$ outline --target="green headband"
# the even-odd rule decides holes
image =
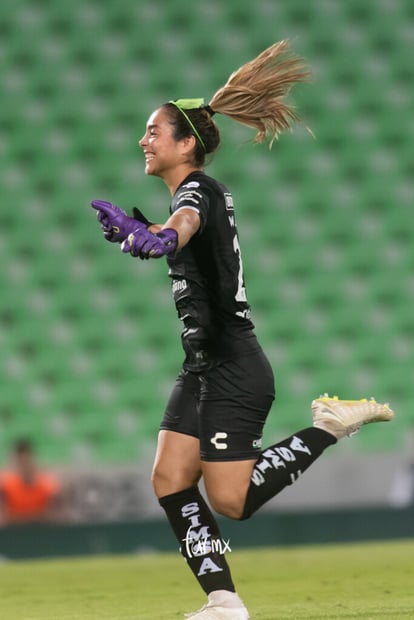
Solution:
[[[207,152],[207,150],[203,140],[194,125],[185,111],[186,110],[201,108],[204,104],[204,98],[198,98],[194,99],[179,99],[174,101],[172,99],[168,102],[178,108],[186,120],[202,147],[205,152]]]

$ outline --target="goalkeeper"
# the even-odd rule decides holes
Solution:
[[[150,115],[144,136],[139,142],[145,156],[145,173],[163,179],[171,195],[170,214],[163,225],[150,223],[137,208],[132,217],[107,201],[93,200],[104,236],[110,242],[120,244],[123,253],[142,259],[167,258],[175,305],[182,327],[183,366],[170,395],[161,423],[153,472],[154,489],[189,566],[207,596],[206,605],[189,616],[195,620],[247,620],[250,615],[235,589],[225,552],[229,546],[222,538],[211,509],[232,519],[247,519],[266,502],[296,480],[327,448],[367,423],[390,420],[393,416],[391,409],[372,400],[343,401],[325,396],[312,402],[313,425],[263,450],[261,443],[263,428],[275,396],[273,372],[255,334],[246,294],[242,260],[232,194],[222,183],[204,173],[206,157],[218,149],[221,136],[212,115],[222,114],[257,130],[255,141],[273,140],[299,118],[285,97],[293,85],[305,81],[309,75],[301,60],[289,52],[288,42],[283,41],[273,45],[235,72],[206,105],[202,99],[180,99],[163,104]],[[208,502],[200,494],[198,485],[203,476]]]

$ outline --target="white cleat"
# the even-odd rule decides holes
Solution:
[[[394,417],[394,413],[390,408],[388,404],[381,404],[376,402],[373,398],[369,400],[365,399],[359,400],[341,400],[336,396],[330,397],[326,394],[312,402],[313,426],[326,431],[333,435],[338,439],[355,434],[359,430],[362,425],[382,421],[389,421]]]
[[[208,603],[199,610],[195,612],[186,615],[186,617],[195,620],[249,620],[249,615],[247,610],[237,593],[224,590],[217,590],[212,592],[208,596]]]
[[[226,607],[207,604],[197,611],[196,612],[184,615],[186,618],[194,620],[249,620],[250,617],[246,608],[245,607],[233,608]]]

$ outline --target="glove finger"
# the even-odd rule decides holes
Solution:
[[[109,226],[109,219],[107,215],[102,211],[98,210],[100,211],[97,211],[97,218],[100,223],[104,225]]]
[[[112,209],[113,206],[111,202],[106,201],[98,200],[94,200],[90,203],[92,207],[93,208],[97,210],[105,211],[108,209]]]
[[[144,258],[148,258],[153,255],[151,254],[154,250],[154,239],[146,239],[143,244],[142,242],[140,245],[139,250],[139,256]]]
[[[131,243],[130,245],[129,239],[126,239],[122,242],[121,247],[121,251],[124,253],[130,253],[131,251]]]
[[[105,218],[106,216],[110,222],[119,216],[124,217],[128,215],[119,207],[109,202],[105,201],[96,200],[91,202],[92,207],[102,213]]]
[[[131,247],[130,252],[133,257],[147,258],[147,252],[143,249],[146,244],[146,242],[141,239],[134,238],[133,242],[131,243]]]
[[[155,258],[159,258],[164,255],[164,253],[161,248],[152,248],[148,254],[148,257]]]
[[[138,243],[136,240],[132,243],[130,252],[133,257],[139,257],[143,259],[144,255],[142,251],[142,243],[138,241]]]

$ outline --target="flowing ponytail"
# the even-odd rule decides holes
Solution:
[[[256,129],[257,133],[253,142],[263,142],[266,138],[270,138],[270,147],[280,133],[289,129],[293,123],[300,119],[293,106],[285,101],[287,95],[294,84],[309,81],[310,73],[301,59],[290,52],[288,41],[283,40],[270,46],[251,61],[242,66],[231,75],[225,85],[217,91],[209,102],[208,108],[213,111],[227,116],[240,123]]]

